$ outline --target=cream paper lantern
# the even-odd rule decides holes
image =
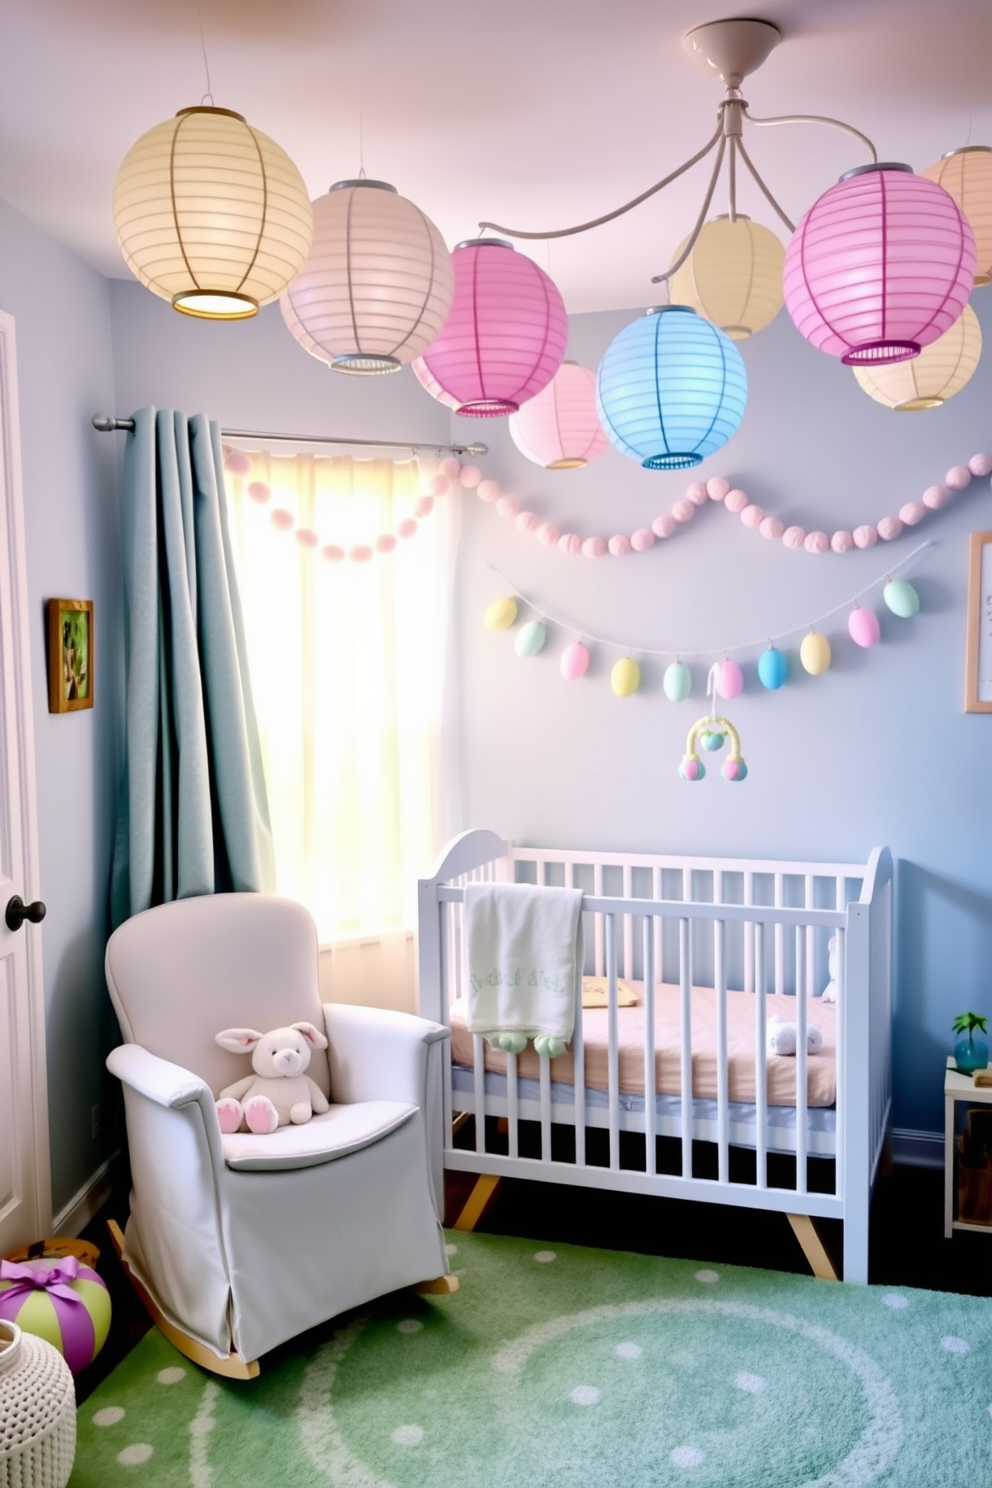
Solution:
[[[951,196],[968,220],[975,238],[976,250],[975,287],[986,286],[992,282],[992,146],[968,146],[947,153],[937,162],[924,170],[922,174],[942,186]]]
[[[303,267],[311,247],[313,216],[305,184],[292,161],[277,144],[234,111],[203,105],[185,110],[144,134],[128,152],[118,171],[114,195],[114,215],[119,244],[126,263],[145,286],[182,313],[208,319],[244,319],[256,314],[260,306],[275,300]]]
[[[446,321],[455,288],[452,261],[440,233],[429,217],[387,183],[363,179],[341,181],[314,203],[314,239],[311,253],[300,274],[281,297],[281,312],[290,331],[306,350],[338,371],[360,375],[393,372],[425,351]]]
[[[733,222],[728,216],[719,216],[705,223],[687,260],[668,280],[672,304],[687,304],[735,340],[744,340],[770,323],[783,304],[782,282],[785,247],[772,231],[740,214]],[[678,247],[672,261],[677,262],[688,241],[686,237]]]
[[[960,317],[935,341],[924,347],[916,357],[902,361],[866,366],[856,366],[852,369],[859,384],[873,399],[897,411],[914,411],[940,406],[962,389],[970,379],[979,362],[982,345],[981,327],[974,310],[966,304]]]

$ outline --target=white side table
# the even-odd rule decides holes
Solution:
[[[992,1226],[954,1219],[955,1195],[955,1131],[954,1108],[956,1101],[966,1101],[971,1105],[982,1104],[992,1105],[992,1087],[975,1085],[970,1075],[963,1075],[956,1070],[953,1056],[948,1056],[944,1086],[945,1110],[944,1197],[945,1238],[951,1238],[953,1230],[968,1230],[992,1233]]]

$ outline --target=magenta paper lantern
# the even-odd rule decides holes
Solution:
[[[562,362],[567,340],[567,318],[562,298],[551,280],[534,261],[515,251],[510,243],[495,238],[466,241],[454,249],[455,292],[451,310],[441,331],[421,359],[427,371],[449,398],[457,400],[457,412],[463,416],[490,417],[512,414],[549,384]]]
[[[517,447],[526,458],[547,470],[582,468],[606,448],[608,441],[599,423],[595,401],[596,373],[568,360],[561,365],[549,384],[509,418],[509,431]]]
[[[892,362],[913,357],[944,333],[960,315],[974,286],[976,255],[972,229],[951,196],[940,185],[899,164],[877,164],[851,170],[815,202],[799,223],[786,252],[784,279],[785,306],[801,334],[815,347],[852,365]]]

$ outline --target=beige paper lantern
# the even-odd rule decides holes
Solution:
[[[981,326],[971,305],[965,305],[962,315],[935,341],[924,347],[916,357],[899,362],[852,367],[854,375],[864,391],[877,401],[897,411],[915,411],[940,406],[967,384],[979,362],[982,345]]]
[[[688,259],[668,280],[672,304],[687,304],[735,340],[745,339],[769,324],[783,304],[782,280],[785,249],[778,237],[770,230],[740,214],[733,222],[728,216],[718,216],[704,225]],[[686,237],[678,247],[672,261],[677,262],[688,241]]]
[[[260,306],[275,300],[303,267],[311,246],[313,217],[306,187],[295,165],[277,144],[234,111],[208,106],[185,109],[143,135],[128,152],[118,171],[114,195],[115,224],[123,257],[141,283],[183,313],[207,319],[244,319],[256,314]]]
[[[448,315],[455,287],[452,261],[439,230],[418,207],[385,182],[363,180],[343,180],[314,202],[314,240],[307,264],[281,299],[282,314],[290,331],[307,351],[337,371],[359,374],[391,373],[423,353],[436,337]]]
[[[921,173],[941,185],[951,196],[967,218],[974,235],[976,246],[976,263],[975,286],[987,286],[992,280],[992,146],[968,146],[948,153]]]

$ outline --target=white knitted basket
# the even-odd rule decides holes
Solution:
[[[75,1392],[72,1374],[60,1353],[44,1340],[21,1330],[16,1324],[0,1320],[0,1488],[65,1488],[73,1466],[76,1432]]]

